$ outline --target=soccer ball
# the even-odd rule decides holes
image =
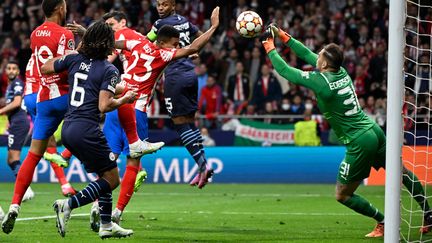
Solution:
[[[263,26],[263,22],[261,18],[256,12],[250,11],[243,11],[237,18],[236,24],[236,28],[240,35],[247,38],[252,38],[257,36],[262,32]]]

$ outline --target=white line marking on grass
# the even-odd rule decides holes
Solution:
[[[310,212],[312,213],[306,212],[246,212],[224,211],[219,212],[207,211],[132,211],[126,210],[125,213],[142,213],[147,214],[145,213],[164,214],[209,214],[236,215],[281,215],[304,216],[352,216],[357,215],[359,214],[353,213],[328,213]]]
[[[329,197],[333,198],[335,196],[331,193],[325,194],[304,194],[306,193],[300,194],[287,194],[265,193],[261,194],[257,193],[238,193],[229,192],[225,193],[203,193],[199,196],[216,196],[221,197],[219,196],[234,197],[301,197],[309,198],[312,197],[314,198],[319,197]],[[154,192],[137,192],[136,195],[147,196],[196,196],[198,193],[191,193],[187,192],[183,193],[176,193]],[[54,192],[35,192],[35,194],[47,195],[58,194]],[[384,195],[370,195],[367,197],[384,198]]]
[[[51,219],[55,219],[56,217],[56,215],[50,215],[48,216],[31,217],[25,218],[17,218],[16,221],[27,221],[36,220]],[[89,216],[88,212],[87,214],[72,214],[71,217],[80,217]]]
[[[132,211],[126,210],[125,213],[132,213],[155,214],[192,214],[215,215],[219,215],[217,214],[226,215],[275,215],[308,216],[354,216],[359,214],[349,213],[317,213],[311,212],[313,213],[301,212],[246,212],[224,211],[219,212],[207,211]],[[18,218],[17,221],[28,221],[48,219],[55,219],[57,215],[50,215],[48,216],[31,217],[23,218]],[[83,213],[79,214],[72,214],[71,217],[85,217],[90,215],[87,213]]]

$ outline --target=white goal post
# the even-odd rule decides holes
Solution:
[[[402,114],[401,116],[403,102],[404,80],[403,68],[404,66],[404,58],[403,53],[405,45],[404,33],[405,17],[405,0],[390,0],[389,11],[389,30],[388,53],[387,100],[387,128],[386,161],[394,161],[391,163],[386,163],[385,198],[385,222],[384,243],[391,243],[399,242],[400,232],[399,234],[400,224],[400,193],[402,163],[401,159],[402,149]]]

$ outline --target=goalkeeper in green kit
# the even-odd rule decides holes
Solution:
[[[363,180],[368,177],[372,166],[376,169],[385,168],[385,160],[386,138],[382,129],[363,112],[359,104],[352,81],[347,72],[342,66],[343,60],[343,52],[339,46],[333,43],[325,46],[318,55],[314,53],[301,43],[274,25],[270,25],[262,38],[262,43],[276,71],[286,79],[295,84],[307,87],[313,91],[316,97],[318,106],[325,118],[331,125],[340,141],[346,145],[346,154],[339,168],[336,186],[336,200],[356,212],[376,220],[377,224],[374,230],[365,237],[382,237],[384,233],[384,215],[364,198],[354,193]],[[420,233],[426,233],[432,230],[432,214],[424,193],[424,189],[416,176],[404,167],[403,172],[403,183],[420,206],[424,213],[423,225],[420,229]],[[300,58],[318,70],[307,72],[289,66],[280,56],[275,48],[273,37],[277,37]],[[391,163],[398,163],[401,161],[391,161]]]

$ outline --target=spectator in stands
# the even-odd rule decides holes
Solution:
[[[228,96],[228,102],[234,104],[234,109],[236,114],[240,114],[247,105],[250,92],[249,77],[244,72],[244,67],[242,62],[236,62],[235,74],[229,77],[227,90]]]
[[[206,64],[202,63],[197,67],[198,89],[198,100],[200,99],[201,93],[202,88],[207,84],[208,75],[207,70],[207,68]]]
[[[262,57],[263,56],[260,49],[258,47],[254,47],[251,54],[251,59],[246,62],[249,62],[249,76],[251,83],[250,81],[251,86],[250,89],[253,90],[253,86],[255,81],[257,80],[259,72],[260,67],[263,62]]]
[[[218,127],[217,121],[217,117],[220,113],[222,97],[222,92],[220,86],[216,84],[216,79],[214,75],[210,75],[207,80],[206,86],[202,88],[201,93],[200,100],[199,98],[198,108],[201,113],[205,115],[206,118],[204,122],[205,126],[210,128],[214,128]]]
[[[273,106],[272,102],[266,102],[265,105],[264,111],[257,114],[261,114],[265,116],[262,120],[265,123],[272,124],[276,124],[279,122],[278,119],[273,118],[272,116],[276,114],[278,114],[278,109]]]
[[[206,127],[202,127],[201,130],[201,134],[203,141],[202,143],[204,147],[215,146],[216,146],[216,144],[213,138],[211,138],[208,130]]]
[[[278,101],[279,103],[282,97],[282,92],[281,87],[278,80],[271,74],[269,66],[266,64],[261,65],[261,74],[255,82],[253,90],[253,94],[251,103],[255,106],[258,112],[264,110],[265,103],[269,102],[272,103],[273,107],[277,107]]]
[[[304,114],[305,110],[305,107],[299,94],[296,94],[294,97],[292,102],[290,106],[290,113],[294,115],[300,115]],[[302,120],[301,118],[294,118],[293,120],[294,122]]]

